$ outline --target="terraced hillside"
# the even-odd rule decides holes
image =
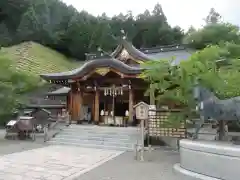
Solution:
[[[80,65],[80,63],[75,62],[71,61],[63,55],[51,49],[34,42],[25,42],[18,45],[13,46],[0,49],[4,52],[4,53],[12,62],[12,67],[20,71],[24,71],[33,76],[34,77],[39,78],[39,74],[65,71],[73,69]]]

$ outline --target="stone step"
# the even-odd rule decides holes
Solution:
[[[47,143],[52,144],[60,144],[80,146],[85,147],[100,148],[120,150],[124,150],[124,151],[128,150],[130,151],[134,150],[134,147],[140,137],[140,133],[138,132],[137,128],[131,128],[133,127],[128,128],[122,127],[107,127],[95,126],[75,125],[71,125],[67,127],[66,127],[58,134]]]
[[[115,146],[124,147],[133,148],[136,143],[132,142],[131,143],[129,142],[127,143],[123,142],[119,142],[103,141],[90,140],[86,139],[85,140],[73,139],[69,139],[59,138],[57,137],[53,139],[54,141],[59,142],[73,143],[82,144],[80,145],[85,144],[91,144],[98,145]]]
[[[136,134],[130,135],[126,135],[116,134],[100,133],[93,133],[87,132],[89,133],[85,132],[84,133],[82,132],[71,132],[63,130],[61,134],[64,135],[68,136],[87,137],[94,137],[92,138],[96,137],[109,138],[126,139],[139,139],[140,135],[134,135]]]
[[[88,130],[78,130],[65,128],[64,130],[67,131],[72,132],[76,132],[85,133],[83,132],[94,133],[94,134],[101,133],[99,134],[103,133],[114,134],[129,135],[140,134],[140,132],[131,132],[117,131],[102,131]]]
[[[134,132],[138,130],[138,128],[136,127],[116,127],[102,126],[82,125],[71,125],[70,124],[69,129],[75,129],[80,130],[78,129],[87,130],[95,130],[99,131],[104,130],[117,132],[116,131],[130,132]]]
[[[79,128],[68,126],[66,129],[73,131],[73,130],[76,131],[82,131],[97,132],[108,132],[123,133],[137,133],[141,131],[138,129],[134,129],[122,128],[118,128],[112,127],[114,128],[108,127],[109,128],[100,127],[99,129],[95,128]]]
[[[131,138],[121,138],[105,136],[99,136],[91,135],[93,136],[84,135],[78,136],[74,136],[71,134],[66,134],[62,133],[60,134],[56,137],[61,138],[67,138],[65,139],[72,138],[82,140],[88,139],[89,140],[105,141],[112,141],[127,142],[131,142],[137,139]]]
[[[51,144],[60,145],[75,146],[78,146],[87,148],[102,149],[114,150],[125,151],[132,151],[135,149],[126,147],[112,146],[101,145],[89,144],[85,144],[71,143],[63,141],[64,142],[60,142],[52,140],[47,143]]]
[[[115,130],[102,129],[98,130],[94,129],[86,129],[70,128],[66,128],[65,131],[74,132],[84,132],[97,133],[101,133],[116,134],[123,134],[121,135],[128,134],[140,134],[140,131],[135,130],[127,131],[123,129],[122,130],[118,130],[114,131]]]

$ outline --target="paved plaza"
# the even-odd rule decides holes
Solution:
[[[178,162],[180,162],[179,153],[163,147],[153,151],[150,153],[145,153],[145,162],[137,161],[134,158],[134,152],[126,152],[109,161],[98,167],[82,175],[74,180],[185,180],[180,178],[174,173],[173,169],[173,165]]]
[[[83,148],[78,147],[58,146],[49,146],[47,147],[39,148],[20,152],[11,154],[5,155],[0,158],[0,179],[3,180],[61,180],[67,180],[73,179],[90,170],[121,154],[122,152],[110,150],[106,150]]]
[[[134,159],[134,152],[124,152],[83,148],[71,146],[47,146],[40,138],[34,142],[30,142],[15,140],[4,140],[3,136],[0,136],[0,180],[22,180],[20,179],[29,180],[43,180],[45,179],[56,180],[117,180],[182,180],[176,176],[173,171],[173,165],[179,162],[179,153],[171,150],[172,149],[162,147],[153,151],[150,153],[145,153],[145,161],[141,162]]]

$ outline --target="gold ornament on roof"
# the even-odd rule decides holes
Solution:
[[[107,74],[110,70],[109,68],[98,68],[94,71],[97,73],[103,76]]]

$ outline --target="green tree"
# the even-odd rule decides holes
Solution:
[[[213,8],[211,8],[209,13],[205,20],[206,24],[215,24],[220,23],[221,19],[221,15]]]
[[[155,91],[156,97],[158,104],[169,102],[174,102],[175,105],[181,105],[183,111],[181,115],[173,118],[174,122],[188,118],[191,119],[191,117],[197,115],[191,110],[195,109],[195,102],[193,98],[193,89],[196,78],[200,80],[200,84],[210,89],[221,99],[234,97],[240,95],[240,91],[238,85],[240,82],[239,78],[240,74],[239,70],[240,64],[240,54],[238,50],[240,46],[232,43],[224,43],[218,46],[216,45],[207,47],[191,56],[187,61],[181,61],[181,63],[175,66],[172,66],[172,60],[161,60],[152,62],[148,62],[143,65],[147,69],[143,72],[142,77],[151,84]],[[219,63],[224,61],[224,65]],[[223,61],[217,61],[219,60],[225,60]]]
[[[191,47],[197,49],[202,49],[208,46],[209,45],[218,45],[222,43],[223,42],[233,42],[237,44],[239,44],[240,42],[240,36],[239,27],[228,23],[218,23],[216,24],[209,24],[200,29],[196,31],[189,32],[185,37],[183,41],[185,45],[186,44],[187,44]]]

